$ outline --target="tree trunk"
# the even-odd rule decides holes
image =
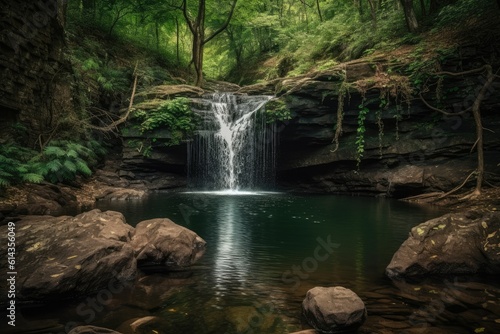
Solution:
[[[414,10],[413,4],[413,0],[401,0],[401,3],[403,7],[405,18],[409,32],[414,33],[418,31],[419,27],[418,21]]]
[[[429,14],[431,14],[437,12],[439,8],[439,5],[437,0],[430,0],[429,10]]]
[[[377,27],[377,23],[376,6],[374,2],[373,1],[375,0],[368,0],[368,1],[370,8],[370,12],[372,19],[372,24],[375,30]]]
[[[422,16],[425,17],[427,16],[426,11],[426,9],[425,0],[420,0],[420,4]]]
[[[82,16],[86,19],[94,19],[95,11],[95,4],[94,0],[82,0]]]
[[[494,75],[491,67],[487,65],[487,70],[488,74],[486,83],[483,86],[479,92],[473,104],[472,108],[472,112],[475,120],[477,141],[476,143],[477,147],[477,162],[478,160],[476,186],[474,191],[472,195],[476,196],[480,194],[484,178],[484,156],[483,133],[483,129],[480,110],[481,103],[485,99],[487,91],[495,79],[495,75]]]
[[[196,78],[195,82],[195,86],[201,87],[203,82],[203,54],[204,48],[203,41],[204,33],[198,29],[196,33],[193,36],[192,57],[192,61],[194,65]]]
[[[195,83],[196,86],[201,87],[203,83],[203,61],[204,45],[214,38],[216,36],[226,29],[233,15],[237,0],[233,1],[231,9],[224,24],[207,38],[205,38],[205,22],[206,0],[198,0],[198,12],[196,18],[193,20],[191,19],[187,9],[187,0],[184,0],[182,4],[182,11],[193,37],[192,52],[192,58],[191,62],[194,65],[196,78]]]
[[[177,17],[175,18],[176,32],[176,54],[177,64],[180,64],[180,32],[179,21]]]
[[[323,20],[323,18],[320,6],[319,0],[316,0],[316,4],[318,15],[321,23]],[[500,0],[498,0],[499,2],[500,4]]]
[[[160,45],[159,28],[159,26],[158,21],[157,23],[155,20],[155,29],[156,45],[156,49],[158,52]]]

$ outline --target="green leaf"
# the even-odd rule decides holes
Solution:
[[[55,173],[61,170],[62,166],[63,166],[59,160],[51,160],[53,161],[49,161],[46,166],[49,171]]]
[[[22,175],[23,182],[34,183],[39,183],[43,181],[44,180],[44,176],[34,173],[29,173]]]
[[[77,171],[85,175],[89,176],[93,173],[92,172],[86,163],[86,162],[81,159],[77,159],[75,162],[77,169]]]
[[[10,185],[11,184],[9,180],[0,176],[0,187],[6,187]]]
[[[76,173],[77,169],[77,166],[70,160],[65,160],[63,164],[66,169],[72,173]]]
[[[61,157],[66,155],[66,151],[61,148],[57,146],[47,146],[46,148],[45,146],[44,153],[47,155],[52,156]]]

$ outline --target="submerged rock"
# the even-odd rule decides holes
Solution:
[[[6,273],[15,271],[16,303],[35,302],[47,302],[80,296],[98,292],[97,297],[106,300],[132,283],[138,272],[136,255],[143,262],[168,265],[170,267],[191,265],[203,255],[205,242],[196,234],[165,219],[158,219],[153,228],[149,229],[151,221],[139,225],[137,232],[134,228],[127,224],[121,212],[93,210],[73,217],[27,216],[15,222],[16,244],[16,264],[11,268],[7,268],[7,261],[2,261],[0,268],[4,282]],[[8,225],[0,226],[1,235],[8,236]],[[0,244],[1,253],[7,254],[7,242]],[[0,298],[0,303],[6,302],[7,293]]]
[[[482,273],[493,274],[500,274],[500,212],[469,211],[468,212],[447,214],[441,217],[430,220],[417,226],[412,229],[408,238],[394,255],[386,270],[386,274],[391,278],[420,276],[427,275],[453,275]]]
[[[338,286],[336,287],[316,287],[308,291],[302,305],[303,314],[308,323],[319,332],[324,333],[343,333],[357,330],[365,321],[367,317],[367,312],[364,304],[357,294],[350,290],[343,287]]]
[[[101,327],[93,326],[87,325],[89,326],[79,326],[72,329],[68,334],[121,334],[121,333],[110,329]]]

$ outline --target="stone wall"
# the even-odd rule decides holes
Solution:
[[[367,83],[375,83],[383,76],[390,77],[390,67],[403,67],[407,65],[394,63],[393,59],[381,57],[351,62],[330,70],[307,74],[301,77],[280,79],[274,82],[241,88],[240,93],[259,94],[277,94],[285,101],[292,114],[292,119],[280,125],[280,142],[278,162],[278,183],[285,190],[300,192],[335,193],[404,197],[427,192],[450,190],[461,183],[477,166],[476,151],[472,149],[476,140],[475,123],[471,113],[458,116],[446,116],[432,110],[419,99],[414,97],[407,104],[392,97],[388,106],[381,108],[380,87],[374,87],[362,93],[355,88],[360,79]],[[499,182],[500,144],[500,118],[497,111],[500,104],[500,79],[489,88],[481,107],[483,126],[490,130],[485,130],[485,158],[487,166],[487,180],[491,183]],[[471,106],[485,81],[485,73],[475,73],[464,77],[449,77],[444,82],[443,90],[447,95],[444,104],[448,111],[465,109]],[[461,49],[443,65],[443,70],[457,72],[482,66],[481,59],[493,59],[489,50],[470,46]],[[342,133],[337,151],[333,141],[337,121],[338,91],[343,81],[350,87],[345,99]],[[365,149],[361,163],[357,166],[356,156],[359,107],[361,103],[370,110],[365,119]],[[433,93],[429,92],[426,97],[432,105],[439,105]],[[381,130],[375,113],[380,110]],[[401,116],[398,122],[395,117],[396,113]]]
[[[72,109],[70,84],[67,67],[65,67],[63,50],[64,46],[65,0],[38,0],[32,1],[20,0],[0,0],[1,15],[0,26],[0,76],[2,80],[0,87],[0,139],[5,140],[11,137],[30,145],[34,145],[40,135],[43,137],[52,131],[56,125],[56,121],[61,115],[69,113]]]

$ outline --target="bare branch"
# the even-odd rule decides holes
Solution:
[[[478,143],[480,139],[481,138],[477,138],[477,139],[471,148],[470,152],[471,154]]]
[[[195,33],[195,29],[187,11],[187,0],[183,0],[181,7],[185,20],[187,23],[190,30],[194,35]]]
[[[446,193],[439,196],[438,198],[441,199],[448,196],[457,191],[461,189],[476,172],[476,170],[475,170],[473,171],[472,171],[462,183],[463,184],[461,184],[450,191]]]
[[[470,107],[466,109],[456,113],[453,113],[447,112],[441,109],[431,106],[424,98],[420,92],[419,96],[423,103],[430,109],[434,111],[436,111],[448,116],[455,116],[464,114],[472,110],[472,107]]]
[[[129,105],[126,112],[122,117],[108,125],[104,127],[100,127],[92,125],[88,125],[90,128],[101,131],[106,132],[114,130],[117,126],[125,122],[130,114],[131,113],[134,99],[137,85],[138,78],[137,69],[138,64],[137,61],[135,66],[134,73],[134,81],[130,100]]]
[[[211,35],[202,42],[204,44],[208,43],[211,40],[227,28],[233,15],[237,0],[234,0],[234,1],[231,8],[230,13],[229,13],[225,22],[222,26]]]
[[[443,75],[456,76],[460,76],[467,75],[475,73],[479,73],[486,70],[488,71],[491,70],[491,66],[489,65],[484,65],[481,67],[476,69],[460,72],[454,72],[442,71],[434,73],[436,75]]]

